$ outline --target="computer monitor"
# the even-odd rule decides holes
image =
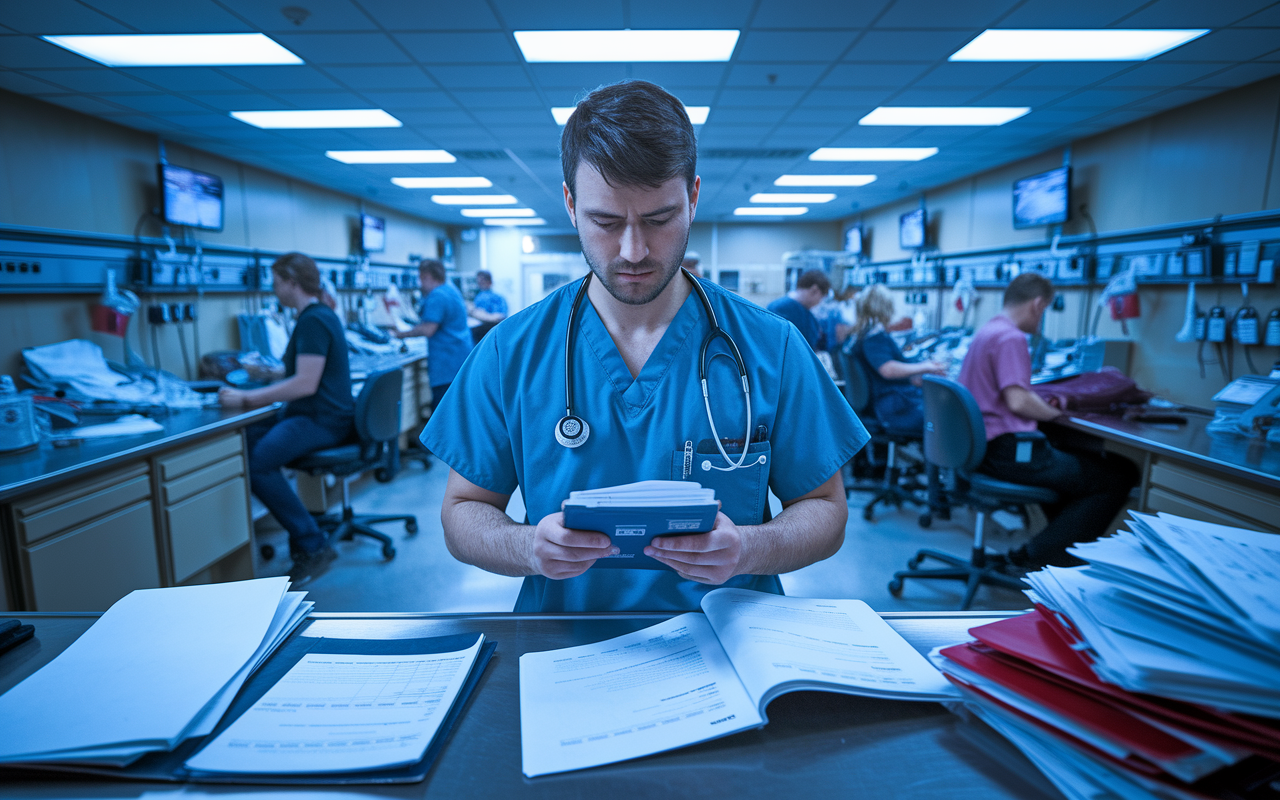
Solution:
[[[863,252],[864,245],[863,238],[863,229],[861,225],[851,225],[845,230],[844,243],[844,252],[860,256]]]
[[[1071,168],[1065,166],[1018,180],[1013,185],[1013,224],[1016,229],[1065,223],[1069,218]]]
[[[361,247],[364,252],[380,252],[385,250],[385,219],[367,214],[361,214]]]
[[[222,180],[217,176],[169,164],[158,164],[158,171],[161,190],[161,213],[166,224],[220,231],[223,227],[223,201],[224,193]]]
[[[922,207],[899,216],[899,241],[901,249],[919,249],[925,247],[926,233],[926,210]]]

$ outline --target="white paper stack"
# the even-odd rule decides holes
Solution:
[[[702,488],[698,483],[681,481],[649,480],[611,487],[571,492],[565,505],[577,505],[590,508],[629,507],[660,507],[705,505],[716,503],[714,490]]]
[[[210,733],[248,677],[302,621],[313,607],[302,592],[290,592],[286,576],[230,583],[134,591],[113,605],[89,630],[51,662],[0,697],[0,764],[63,763],[126,766],[148,752],[170,750],[187,738]]]

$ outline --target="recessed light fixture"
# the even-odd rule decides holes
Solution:
[[[533,209],[525,208],[493,209],[462,209],[461,213],[463,217],[480,218],[519,217],[533,217],[537,214]]]
[[[836,194],[832,193],[756,193],[750,197],[749,202],[754,203],[813,203],[817,204],[829,202],[836,198]]]
[[[287,110],[265,111],[241,111],[231,112],[232,117],[259,128],[268,129],[329,129],[352,128],[390,128],[403,126],[400,121],[381,109],[341,109],[337,110]]]
[[[494,194],[490,195],[432,195],[431,199],[433,203],[444,205],[505,205],[514,204],[518,202],[514,196],[507,194]]]
[[[515,31],[514,36],[526,62],[533,63],[608,62],[722,62],[730,59],[740,35],[739,30],[571,30],[567,31]]]
[[[734,210],[734,215],[743,216],[795,216],[807,213],[809,208],[801,206],[783,206],[777,207],[755,206],[753,207],[739,207]]]
[[[778,186],[793,187],[855,187],[868,185],[876,180],[877,175],[863,174],[837,175],[798,175],[788,174],[780,176],[774,183]]]
[[[999,126],[1025,115],[1031,110],[1027,107],[878,107],[859,120],[859,125],[866,126]]]
[[[295,65],[304,63],[302,59],[261,33],[240,33],[236,34],[138,34],[116,35],[54,35],[40,37],[51,43],[108,66],[115,67],[178,66],[282,65]]]
[[[545,219],[540,218],[522,219],[500,218],[487,218],[483,220],[484,225],[501,226],[516,226],[521,227],[546,225]]]
[[[398,177],[390,179],[393,184],[410,189],[429,189],[464,188],[471,189],[492,187],[492,183],[489,179],[482,177]]]
[[[1143,61],[1169,51],[1208,33],[1210,29],[1169,29],[1165,30],[1113,29],[1076,29],[1066,30],[1006,29],[985,31],[949,57],[949,61],[1013,61],[1036,62],[1061,61]]]
[[[710,106],[685,106],[686,113],[688,114],[693,125],[700,125],[705,124],[709,114]],[[553,107],[551,110],[556,123],[561,126],[565,125],[570,117],[576,109],[576,105],[569,107]]]
[[[348,164],[410,164],[433,163],[455,163],[456,157],[444,150],[356,150],[354,151],[326,151],[326,157]]]
[[[907,147],[821,147],[808,156],[810,161],[919,161],[937,154],[939,148],[933,147],[911,148]]]

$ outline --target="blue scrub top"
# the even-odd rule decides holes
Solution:
[[[798,301],[789,296],[784,296],[768,304],[768,310],[791,322],[801,334],[812,349],[817,350],[820,344],[821,332],[817,319],[810,310]]]
[[[491,313],[508,314],[508,305],[505,299],[501,296],[490,290],[482,290],[476,292],[473,301],[476,307],[484,311]]]
[[[481,340],[421,435],[423,444],[470,482],[504,496],[521,487],[530,522],[557,511],[570,492],[650,479],[691,480],[714,489],[725,513],[738,525],[760,525],[767,511],[767,489],[786,502],[811,492],[835,474],[868,441],[867,433],[808,345],[787,322],[705,280],[701,282],[724,329],[736,340],[751,381],[751,432],[764,432],[764,440],[751,445],[746,468],[728,472],[704,469],[706,464],[725,465],[714,444],[698,381],[699,349],[711,326],[699,299],[692,291],[634,381],[590,299],[581,304],[573,352],[574,411],[590,425],[590,439],[572,450],[558,444],[553,431],[565,408],[564,347],[570,306],[581,281],[575,281],[509,318]],[[718,587],[681,579],[672,570],[592,569],[575,578],[557,581],[538,576],[526,579],[516,611],[697,610],[702,595]],[[746,428],[746,407],[736,367],[719,339],[710,350],[708,373],[711,404],[719,437],[740,440]],[[780,592],[776,576],[738,576],[723,585]],[[694,447],[691,472],[685,474],[685,443]]]
[[[429,382],[433,387],[451,384],[472,348],[473,342],[467,320],[468,316],[463,298],[453,285],[446,283],[435,288],[423,298],[419,314],[421,321],[438,323],[437,331],[428,338],[428,368]]]

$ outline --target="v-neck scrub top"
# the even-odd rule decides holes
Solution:
[[[558,510],[570,492],[652,479],[694,481],[714,490],[725,514],[739,525],[759,525],[767,512],[767,489],[785,502],[807,494],[825,482],[864,445],[869,436],[805,341],[790,323],[708,281],[701,282],[722,325],[738,345],[751,382],[751,442],[745,468],[727,472],[706,468],[726,465],[714,442],[699,384],[699,350],[711,326],[697,295],[691,291],[635,380],[589,299],[580,306],[573,351],[574,412],[590,425],[589,440],[574,450],[558,444],[553,431],[565,408],[565,339],[571,303],[581,283],[577,280],[509,318],[480,341],[422,433],[422,443],[470,483],[506,496],[520,486],[531,524]],[[566,580],[526,577],[516,611],[697,611],[702,594],[718,587],[687,581],[670,570],[595,569]],[[746,407],[736,366],[719,339],[710,349],[708,372],[711,406],[719,437],[738,441],[727,450],[736,463],[746,425]],[[739,576],[723,585],[781,592],[776,576]]]

